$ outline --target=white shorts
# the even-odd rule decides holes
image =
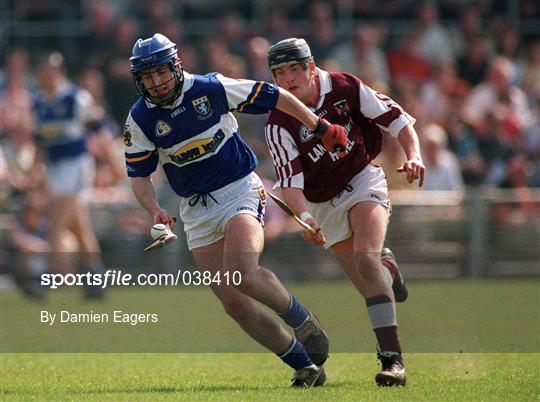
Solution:
[[[383,169],[377,166],[369,165],[360,172],[354,176],[342,192],[330,200],[320,203],[314,203],[308,202],[309,211],[313,216],[320,226],[327,242],[324,246],[326,249],[339,242],[347,239],[352,235],[352,231],[349,221],[349,212],[356,203],[367,201],[374,202],[382,205],[390,211],[391,205],[388,194],[387,182]]]
[[[224,237],[226,224],[233,216],[244,213],[252,215],[264,225],[264,217],[266,201],[266,195],[262,182],[256,173],[252,172],[247,176],[229,184],[205,196],[207,206],[203,206],[203,195],[199,196],[199,199],[195,202],[197,196],[181,199],[179,209],[180,217],[183,222],[189,250],[214,243]]]
[[[60,160],[47,165],[47,177],[48,185],[52,193],[56,195],[65,195],[84,194],[88,192],[92,187],[95,174],[95,167],[93,157],[88,154],[82,154],[84,155],[73,157],[60,159]]]

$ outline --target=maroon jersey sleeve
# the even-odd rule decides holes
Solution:
[[[271,155],[278,180],[277,185],[280,187],[289,187],[304,188],[304,177],[302,169],[301,155],[291,134],[287,130],[285,122],[281,120],[287,115],[281,113],[277,113],[270,118],[266,126],[265,131],[266,141]]]
[[[405,112],[401,106],[388,97],[372,89],[359,80],[360,113],[366,118],[370,120],[384,131],[397,136],[402,128],[409,124],[414,124],[415,119]]]

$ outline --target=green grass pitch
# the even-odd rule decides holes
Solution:
[[[473,280],[419,280],[409,282],[411,298],[397,309],[409,380],[408,386],[392,389],[375,387],[373,377],[378,368],[374,350],[374,340],[362,300],[346,281],[289,284],[289,288],[320,317],[331,339],[332,354],[326,365],[328,379],[324,387],[307,390],[295,390],[288,387],[291,370],[283,365],[273,354],[266,353],[246,336],[226,316],[207,288],[139,288],[113,290],[106,303],[83,304],[80,292],[70,289],[51,292],[45,304],[27,302],[17,293],[1,294],[1,386],[0,401],[51,400],[234,400],[267,401],[273,400],[348,401],[403,400],[518,401],[538,400],[540,393],[540,282],[535,279]],[[74,311],[109,311],[113,309],[158,312],[159,324],[133,325],[70,324],[50,327],[39,323],[39,311],[45,309],[53,311],[65,308]]]

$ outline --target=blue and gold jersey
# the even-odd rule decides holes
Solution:
[[[158,107],[141,98],[131,108],[124,130],[124,146],[128,177],[146,177],[156,170],[158,162],[162,165],[168,180],[174,191],[182,197],[208,193],[216,190],[247,175],[255,169],[257,162],[255,155],[240,136],[238,124],[232,112],[259,114],[274,110],[279,94],[279,88],[271,83],[246,80],[235,80],[213,73],[204,76],[194,75],[184,72],[184,82],[182,93],[171,107]]]

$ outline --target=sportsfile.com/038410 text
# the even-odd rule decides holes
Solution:
[[[215,272],[205,271],[192,271],[179,269],[176,274],[170,273],[131,274],[122,272],[122,270],[110,269],[102,273],[93,273],[61,274],[47,273],[41,275],[41,285],[51,289],[55,289],[62,285],[71,286],[96,286],[104,288],[111,286],[207,286],[211,285],[236,286],[240,285],[242,279],[241,272],[237,271],[219,271]]]

